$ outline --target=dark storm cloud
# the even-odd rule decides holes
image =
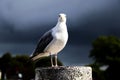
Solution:
[[[13,27],[8,26],[0,27],[1,28],[0,32],[0,36],[3,38],[0,38],[0,43],[14,43],[12,44],[17,43],[34,43],[38,41],[39,39],[43,34],[45,32],[50,29],[52,29],[47,27],[48,26],[50,26],[50,28],[52,26],[53,26],[52,24],[51,26],[50,25],[43,25],[42,24],[43,28],[41,28],[41,25],[36,25],[39,27],[35,28],[26,30],[17,30]]]
[[[82,23],[80,23],[81,21],[81,19],[78,19],[77,23],[72,25],[73,27],[74,25],[78,27],[76,28],[78,29],[76,29],[72,27],[72,29],[70,31],[71,39],[71,43],[78,44],[78,43],[81,44],[91,44],[91,42],[99,36],[102,35],[112,35],[120,37],[120,30],[119,32],[120,28],[120,6],[118,5],[113,6],[115,7],[109,7],[99,12],[94,12],[94,11],[90,14],[86,15],[88,16],[84,18]],[[73,41],[75,42],[72,42]]]

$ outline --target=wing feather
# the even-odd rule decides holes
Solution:
[[[53,39],[52,33],[53,32],[49,31],[43,35],[40,39],[34,52],[32,56],[33,57],[41,53],[44,53],[44,50],[47,46]]]

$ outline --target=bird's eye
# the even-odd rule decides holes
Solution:
[[[60,15],[59,16],[60,18]]]

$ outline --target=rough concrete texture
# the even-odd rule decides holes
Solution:
[[[36,68],[35,80],[92,80],[92,71],[91,67],[81,66],[62,66],[58,67],[48,67]]]

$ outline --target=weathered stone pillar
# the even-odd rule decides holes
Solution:
[[[36,68],[35,80],[92,80],[92,71],[91,67],[81,66],[62,66],[58,67],[48,67]]]

